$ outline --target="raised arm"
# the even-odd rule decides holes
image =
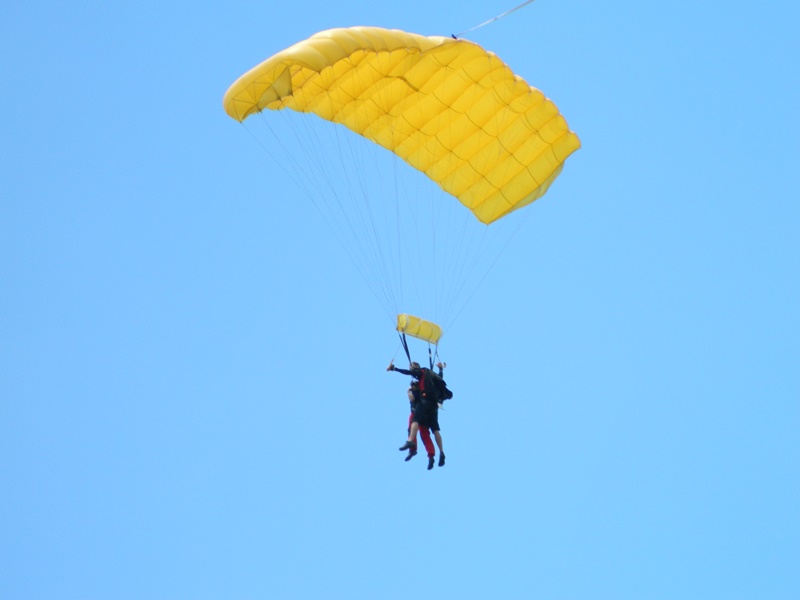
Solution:
[[[404,369],[395,367],[392,360],[387,368],[387,371],[395,371],[402,374],[407,375],[412,375],[412,371]]]

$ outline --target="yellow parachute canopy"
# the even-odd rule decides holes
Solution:
[[[227,91],[223,101],[226,112],[239,122],[262,110],[289,108],[341,124],[397,154],[465,205],[482,222],[488,224],[542,197],[560,172],[566,159],[581,145],[552,101],[515,74],[496,55],[467,40],[422,35],[373,27],[355,27],[323,31],[278,53],[240,77]]]
[[[442,335],[442,330],[440,326],[432,322],[410,315],[400,313],[397,317],[397,331],[437,345]]]

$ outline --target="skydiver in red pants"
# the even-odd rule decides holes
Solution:
[[[415,409],[422,406],[419,402],[420,398],[419,382],[413,380],[408,390],[408,396],[410,404],[410,412],[407,431],[410,437],[413,423],[415,419]],[[435,455],[435,449],[430,434],[430,427],[420,425],[418,420],[419,433],[427,453],[429,465],[428,469],[432,468]],[[408,448],[408,454],[405,459],[407,462],[417,454],[417,449],[416,442]]]
[[[430,441],[430,431],[433,431],[440,451],[439,467],[444,466],[445,458],[438,420],[438,394],[435,379],[440,380],[444,365],[438,362],[439,374],[434,374],[430,369],[422,368],[415,362],[411,362],[409,370],[397,368],[391,363],[386,369],[390,371],[396,371],[402,374],[411,375],[414,379],[412,386],[409,390],[409,399],[412,403],[412,412],[409,422],[408,441],[399,450],[410,450],[406,460],[410,460],[417,452],[416,434],[419,430],[428,454],[428,470],[433,468],[435,451]]]

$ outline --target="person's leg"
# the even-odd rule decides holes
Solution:
[[[399,448],[400,451],[409,450],[409,454],[406,458],[407,461],[416,454],[417,450],[417,445],[416,441],[417,435],[419,429],[419,425],[416,421],[412,421],[409,430],[409,434],[408,439],[404,445]]]
[[[435,429],[434,433],[434,437],[437,445],[439,449],[440,453],[443,453],[443,443],[440,431]]]
[[[408,440],[408,443],[412,444],[416,446],[416,440],[419,429],[419,423],[415,420],[411,423]]]
[[[421,427],[419,433],[428,456],[431,457],[435,456],[435,450],[430,434],[430,430],[426,427]]]
[[[437,428],[434,432],[436,443],[439,449],[439,457],[438,466],[441,467],[445,465],[445,454],[443,450],[443,443],[440,431]]]

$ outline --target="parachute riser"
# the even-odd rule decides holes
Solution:
[[[412,362],[406,338],[405,333],[399,333],[402,345],[409,362],[409,364]]]
[[[428,347],[429,367],[432,371],[434,367],[434,360],[438,358],[438,345],[436,346],[436,350],[432,351],[431,345],[429,342]],[[399,333],[400,338],[402,346],[410,364],[412,361],[405,333]]]

